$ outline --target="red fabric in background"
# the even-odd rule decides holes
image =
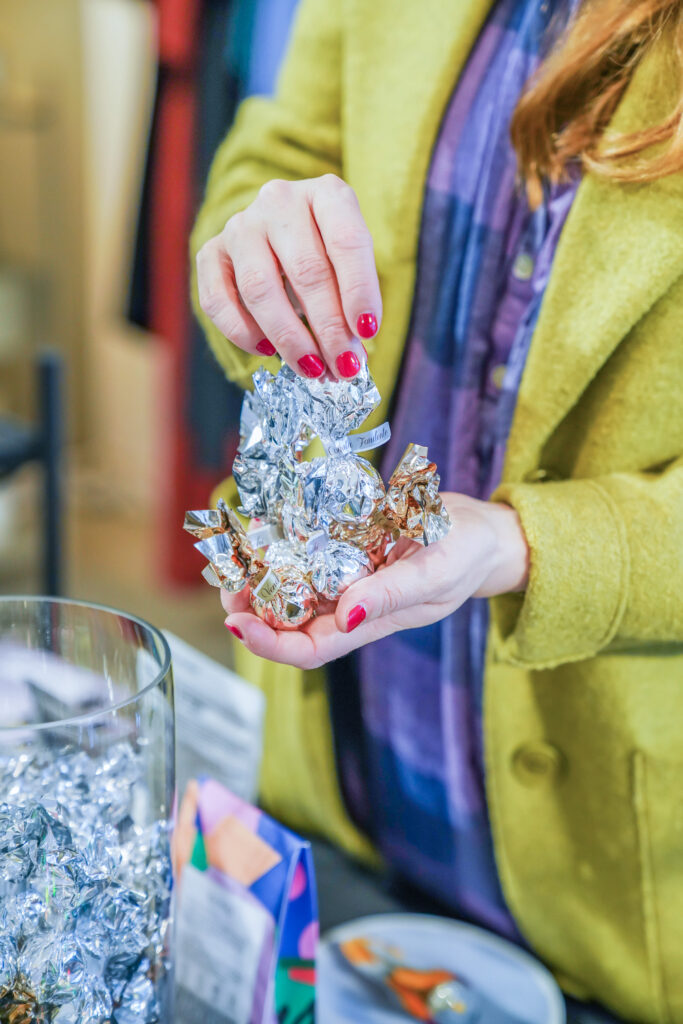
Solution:
[[[184,377],[192,318],[189,297],[189,270],[188,241],[195,210],[196,183],[195,176],[197,61],[197,43],[201,0],[157,0],[160,73],[155,126],[153,163],[151,169],[150,251],[153,255],[149,269],[149,328],[160,338],[163,349],[163,367],[157,399],[161,424],[160,441],[163,461],[159,513],[161,551],[157,560],[170,582],[197,584],[204,562],[181,530],[185,509],[207,506],[208,495],[217,482],[212,474],[202,474],[193,469],[190,447],[182,412],[185,401]]]

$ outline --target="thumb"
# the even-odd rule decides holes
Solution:
[[[340,599],[335,612],[335,622],[340,632],[349,632],[365,621],[369,622],[424,602],[432,589],[430,572],[424,556],[428,549],[422,549],[412,556],[381,567],[373,575],[353,583]]]

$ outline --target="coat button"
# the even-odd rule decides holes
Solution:
[[[518,780],[526,786],[533,787],[549,783],[558,779],[565,769],[565,760],[561,752],[555,747],[543,741],[525,743],[517,748],[512,756],[512,769]]]
[[[538,482],[550,482],[559,480],[560,478],[559,474],[553,470],[543,467],[539,467],[527,473],[523,478],[525,482],[535,483]]]
[[[533,275],[534,269],[534,258],[528,253],[523,251],[518,253],[513,263],[512,272],[515,278],[521,281],[529,281]]]
[[[507,368],[506,364],[500,364],[495,366],[491,372],[490,378],[493,385],[499,391],[503,386]]]

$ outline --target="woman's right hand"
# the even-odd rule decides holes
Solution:
[[[308,377],[320,377],[326,369],[339,378],[355,377],[365,353],[360,339],[374,336],[381,320],[381,296],[374,259],[372,240],[353,189],[333,174],[300,181],[273,180],[264,185],[250,206],[230,218],[222,232],[204,244],[197,255],[199,305],[225,337],[244,351],[269,356],[277,352],[294,371]],[[287,281],[310,326],[310,333],[297,314],[285,286]]]

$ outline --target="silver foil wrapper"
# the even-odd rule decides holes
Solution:
[[[365,364],[356,378],[348,381],[301,378],[284,365],[276,377],[263,369],[254,374],[254,392],[245,396],[241,420],[241,438],[234,469],[244,513],[261,521],[252,534],[266,554],[258,555],[234,512],[219,502],[219,509],[186,513],[185,528],[199,539],[196,546],[210,562],[203,574],[211,584],[236,592],[249,584],[251,606],[271,627],[297,629],[315,615],[319,597],[334,602],[352,583],[382,566],[392,545],[401,535],[430,544],[443,537],[451,525],[438,492],[439,477],[423,446],[409,445],[386,488],[378,472],[356,451],[386,440],[390,433],[386,424],[374,432],[350,436],[379,404],[380,396]],[[328,455],[301,462],[302,451],[314,435],[321,437]]]
[[[261,418],[264,441],[268,449],[290,449],[295,455],[304,450],[311,438],[310,430],[305,422],[302,408],[294,380],[300,379],[287,367],[283,368],[274,378],[267,370],[259,369],[253,376],[255,393],[261,404],[257,410],[254,402],[254,409]]]
[[[362,363],[360,371],[353,379],[340,380],[324,377],[312,379],[302,378],[285,366],[282,371],[292,383],[302,411],[303,421],[313,435],[320,437],[327,449],[361,425],[380,403],[380,395],[366,363]]]
[[[245,395],[240,420],[240,442],[233,466],[233,472],[241,500],[240,510],[245,516],[262,518],[272,522],[278,521],[279,513],[281,484],[280,480],[281,462],[297,461],[310,440],[310,432],[304,423],[296,392],[291,382],[281,373],[274,377],[262,368],[253,375],[255,391]]]
[[[311,580],[316,591],[327,600],[336,601],[352,583],[369,575],[374,571],[374,565],[369,555],[362,549],[346,543],[331,540],[326,546],[315,552],[311,559]]]
[[[385,488],[379,474],[368,461],[355,454],[314,459],[309,463],[303,463],[300,468],[297,503],[311,532],[318,529],[324,529],[330,532],[335,523],[363,529],[377,513],[385,497]]]
[[[149,998],[138,1006],[137,1024],[161,1024],[170,993],[167,932],[172,884],[169,823],[161,820],[146,826],[135,824],[136,802],[147,771],[141,755],[124,741],[95,756],[76,750],[38,749],[0,759],[0,907],[0,1020],[5,1024],[106,1024],[129,1020],[122,1011],[143,986]]]
[[[308,556],[304,545],[284,539],[279,539],[270,544],[263,558],[265,564],[275,569],[294,567],[305,575],[308,571]]]

